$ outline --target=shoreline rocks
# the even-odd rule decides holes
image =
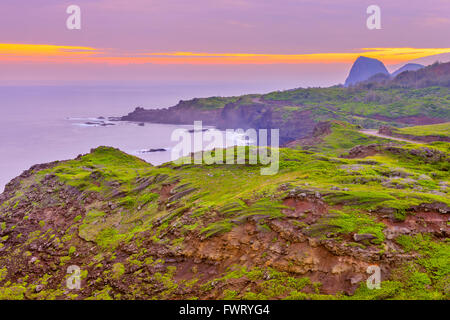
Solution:
[[[140,153],[150,153],[159,152],[163,152],[167,151],[167,149],[161,148],[157,148],[153,149],[154,148],[140,151]]]

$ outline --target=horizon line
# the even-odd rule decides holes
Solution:
[[[154,64],[165,65],[176,64],[209,65],[274,64],[312,64],[351,63],[360,56],[377,59],[386,64],[391,65],[431,56],[450,52],[450,48],[377,47],[353,49],[355,52],[330,52],[326,53],[286,54],[246,53],[218,53],[183,51],[161,52],[144,52],[140,53],[130,52],[121,52],[113,49],[84,46],[77,46],[42,44],[28,44],[0,43],[0,63],[4,62],[17,64],[24,63],[91,64],[129,65],[134,64]]]

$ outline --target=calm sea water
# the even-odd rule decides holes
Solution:
[[[151,124],[140,126],[135,123],[120,122],[113,126],[93,126],[84,124],[94,118],[125,115],[137,106],[149,108],[167,107],[174,105],[181,99],[189,99],[194,97],[221,96],[237,95],[247,93],[267,92],[273,88],[249,84],[211,83],[207,84],[197,83],[121,85],[47,86],[0,86],[0,193],[6,183],[34,164],[74,158],[79,154],[88,153],[91,148],[103,145],[116,147],[128,153],[136,155],[155,165],[170,161],[171,151],[141,154],[139,150],[155,148],[170,148],[176,144],[169,139],[172,131],[180,126],[173,125]]]

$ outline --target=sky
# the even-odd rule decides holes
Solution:
[[[326,86],[344,82],[353,61],[360,55],[381,59],[391,71],[408,61],[450,52],[450,0],[369,0],[127,0],[1,0],[0,7],[0,83],[34,83],[108,81],[183,81],[187,80],[218,81],[277,81],[282,85],[297,84],[301,86]],[[78,5],[81,9],[81,30],[68,30],[66,26],[67,15],[66,10],[69,5]],[[377,4],[381,10],[381,30],[369,30],[366,25],[368,5]]]

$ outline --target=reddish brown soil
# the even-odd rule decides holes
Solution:
[[[391,219],[383,219],[382,222],[387,225],[388,230],[395,234],[406,234],[427,233],[431,233],[437,235],[446,235],[450,234],[450,229],[447,224],[450,219],[447,215],[439,213],[435,211],[421,211],[412,215],[408,215],[404,221],[394,221]]]

